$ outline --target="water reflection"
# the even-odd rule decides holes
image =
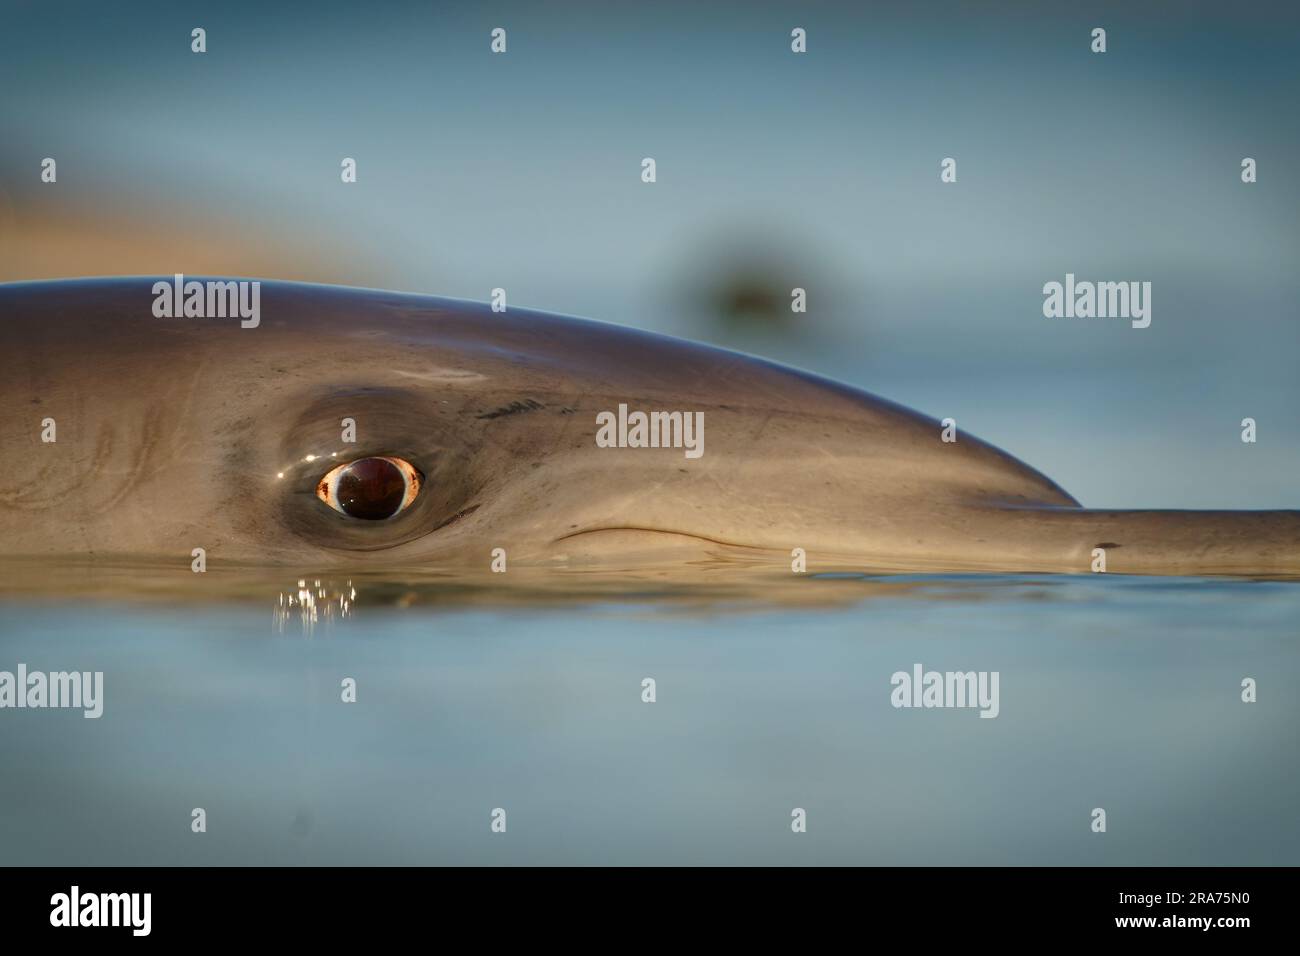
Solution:
[[[330,623],[351,617],[357,592],[350,579],[341,589],[316,578],[309,587],[306,579],[298,579],[296,588],[290,592],[281,591],[272,615],[278,633],[284,633],[287,625],[295,618],[299,620],[304,636],[311,636],[321,619]]]
[[[643,606],[659,613],[725,613],[782,609],[829,610],[882,599],[905,598],[938,601],[1034,600],[1048,597],[1072,578],[1065,575],[1022,575],[818,573],[798,574],[747,567],[696,568],[689,577],[664,573],[552,568],[512,568],[509,574],[464,573],[424,568],[351,569],[346,573],[316,569],[213,568],[199,575],[182,566],[140,563],[0,561],[0,600],[60,601],[74,596],[112,602],[182,605],[192,607],[231,604],[271,605],[276,632],[299,626],[306,635],[320,627],[355,615],[362,593],[368,608],[442,607],[503,609],[600,605]]]

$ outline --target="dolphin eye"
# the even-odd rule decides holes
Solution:
[[[423,481],[423,475],[407,461],[393,457],[379,456],[362,458],[333,468],[319,482],[316,489],[317,496],[334,510],[351,517],[369,520],[385,520],[406,510],[419,494]]]

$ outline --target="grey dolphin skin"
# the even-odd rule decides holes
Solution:
[[[238,317],[157,317],[153,277],[0,284],[0,404],[0,556],[189,565],[192,548],[204,547],[209,566],[486,569],[496,548],[508,555],[511,568],[628,570],[659,569],[667,577],[758,567],[790,574],[794,549],[804,549],[809,572],[1090,572],[1100,547],[1110,573],[1289,576],[1300,572],[1300,512],[1087,510],[1045,476],[967,433],[944,443],[939,422],[864,392],[753,357],[607,324],[423,296],[263,281],[258,326],[243,328]],[[381,521],[356,517],[331,506],[321,494],[333,469],[368,458],[407,464],[420,481],[405,507]],[[704,454],[691,458],[680,448],[600,447],[597,416],[629,409],[704,414]],[[355,423],[355,442],[344,440],[345,419]]]

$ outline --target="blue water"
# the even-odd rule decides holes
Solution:
[[[796,604],[736,600],[543,601],[505,606],[406,595],[370,600],[364,584],[343,604],[321,602],[314,622],[276,596],[229,602],[9,599],[0,604],[0,669],[104,671],[104,713],[97,721],[72,710],[0,709],[0,862],[7,864],[600,864],[1300,864],[1300,770],[1296,729],[1300,724],[1300,583],[1097,576],[802,580],[808,598]],[[891,675],[920,663],[926,670],[999,671],[999,715],[983,720],[974,709],[899,709],[891,706]],[[1243,703],[1241,681],[1258,681],[1258,702]],[[191,810],[206,810],[207,832],[191,832]],[[343,678],[356,679],[356,703],[341,701]],[[1106,810],[1106,833],[1091,832],[1093,808]],[[795,807],[807,811],[807,832],[791,832]],[[642,679],[656,680],[656,702],[642,702]],[[506,811],[505,833],[490,829],[495,808]]]

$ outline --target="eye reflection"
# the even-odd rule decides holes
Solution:
[[[379,456],[359,459],[333,468],[319,482],[316,491],[318,497],[333,509],[351,517],[369,520],[382,520],[393,517],[408,508],[418,495],[423,481],[423,475],[413,466],[401,458]]]

